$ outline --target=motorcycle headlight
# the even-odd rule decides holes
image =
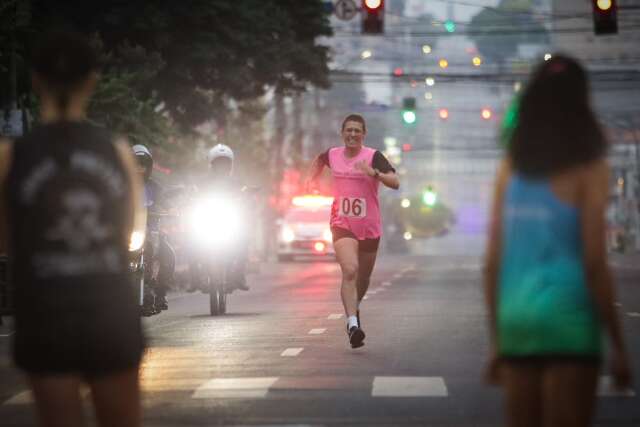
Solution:
[[[145,233],[140,231],[133,231],[130,238],[129,251],[134,252],[140,250],[144,244],[145,238]]]
[[[190,219],[192,232],[197,239],[205,243],[223,243],[228,242],[237,237],[240,231],[241,221],[241,211],[232,200],[222,198],[206,200],[195,206],[191,213]]]

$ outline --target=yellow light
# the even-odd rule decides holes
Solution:
[[[445,59],[440,59],[439,64],[440,67],[443,68],[443,69],[448,67],[448,61]]]
[[[425,79],[425,82],[427,86],[434,86],[435,84],[435,79],[431,77],[429,77]]]
[[[333,197],[321,196],[309,195],[304,196],[297,196],[292,199],[292,205],[299,207],[305,207],[316,208],[326,206],[331,206],[333,201]]]
[[[365,6],[370,9],[376,9],[381,6],[381,4],[382,0],[365,0]]]
[[[479,57],[477,56],[472,59],[472,61],[474,66],[479,67],[482,63],[482,59]]]
[[[490,109],[486,108],[483,108],[481,112],[482,118],[486,120],[490,119],[492,117],[492,113]]]
[[[426,45],[426,44],[422,46],[422,50],[424,54],[428,54],[432,52],[432,49],[430,45]]]
[[[324,251],[326,247],[325,243],[321,242],[316,242],[314,245],[314,247],[315,251],[319,252],[323,252]]]
[[[409,208],[411,205],[411,203],[409,199],[405,198],[401,201],[401,204],[402,208]]]
[[[439,110],[439,115],[441,119],[447,119],[449,116],[449,111],[447,109],[443,108]]]
[[[363,59],[367,59],[372,57],[372,51],[370,50],[364,50],[361,54],[361,58]]]
[[[597,7],[601,10],[606,11],[604,10],[609,10],[612,6],[612,1],[610,0],[597,0]]]
[[[549,53],[546,53],[544,56],[544,60],[547,61],[551,59],[552,57],[553,56]]]
[[[623,186],[624,184],[624,180],[623,178],[619,178],[617,182],[619,186]]]
[[[405,240],[409,241],[410,240],[413,238],[412,233],[411,233],[407,231],[408,232],[405,232],[403,236]]]

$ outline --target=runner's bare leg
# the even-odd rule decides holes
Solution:
[[[337,259],[342,271],[341,297],[345,311],[347,317],[356,315],[358,304],[358,293],[356,283],[359,265],[358,262],[358,240],[351,238],[342,238],[333,243]]]

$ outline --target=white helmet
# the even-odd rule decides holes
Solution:
[[[218,144],[210,149],[207,156],[209,164],[214,160],[221,157],[228,158],[233,164],[234,158],[234,154],[230,147],[226,145],[222,144]]]
[[[133,153],[137,156],[148,156],[149,158],[153,158],[152,157],[151,153],[146,146],[139,144],[132,146]]]

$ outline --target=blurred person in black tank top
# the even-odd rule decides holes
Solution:
[[[135,162],[128,144],[123,141],[114,142],[108,132],[85,122],[86,107],[97,80],[97,63],[95,55],[85,40],[73,33],[50,33],[35,50],[33,58],[33,86],[41,100],[41,124],[31,132],[15,141],[0,143],[0,240],[6,243],[11,269],[11,279],[16,289],[13,355],[16,365],[25,372],[35,399],[40,424],[44,426],[79,426],[84,424],[79,388],[84,381],[90,388],[100,426],[140,426],[139,365],[144,346],[140,320],[128,272],[128,246],[133,229],[144,229],[141,182],[135,172]]]

